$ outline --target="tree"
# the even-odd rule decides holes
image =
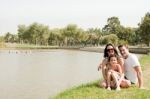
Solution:
[[[70,24],[68,25],[64,28],[62,32],[62,36],[64,37],[64,41],[65,45],[73,45],[75,43],[75,39],[77,36],[78,34],[79,36],[80,30],[77,26],[78,25],[72,24]]]
[[[120,40],[124,41],[130,44],[134,44],[134,42],[136,38],[134,37],[136,37],[135,33],[135,29],[134,29],[130,27],[122,27],[121,31],[120,31],[117,35],[119,39]]]
[[[139,23],[140,35],[141,37],[143,42],[148,45],[150,46],[150,13],[149,12],[145,14],[144,18],[142,18],[140,25]]]
[[[32,44],[47,45],[48,44],[49,32],[50,31],[48,26],[46,26],[42,24],[36,23],[35,23],[31,24],[31,25],[27,27],[24,25],[19,25],[18,28],[18,35],[21,42],[23,41],[23,42]]]
[[[117,34],[119,32],[120,28],[121,27],[120,22],[118,17],[111,17],[107,19],[107,26],[106,24],[102,30],[103,32]]]
[[[17,42],[17,38],[18,40],[17,35],[14,35],[8,32],[7,32],[4,37],[5,42],[11,42],[12,43]]]
[[[4,47],[5,46],[4,41],[4,37],[2,36],[0,36],[0,47]]]
[[[87,32],[87,33],[92,34],[93,34],[93,37],[95,34],[94,41],[97,46],[98,45],[101,43],[101,39],[103,35],[103,34],[100,28],[89,28]],[[89,36],[90,36],[90,35],[89,34]]]
[[[105,44],[111,43],[115,45],[119,44],[118,43],[118,38],[116,34],[111,34],[109,35],[103,36],[103,38],[102,43]]]
[[[4,42],[4,37],[2,36],[0,36],[0,43],[3,42]]]
[[[24,43],[27,42],[28,39],[31,38],[30,34],[26,31],[28,31],[28,27],[27,27],[24,25],[18,25],[18,35],[19,41],[20,43]]]

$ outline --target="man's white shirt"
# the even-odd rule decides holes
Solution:
[[[124,59],[125,73],[125,75],[127,78],[129,80],[133,83],[137,83],[138,79],[137,81],[137,75],[134,69],[135,68],[133,67],[140,66],[140,64],[138,58],[133,54],[129,53],[128,57],[126,58],[128,59]]]

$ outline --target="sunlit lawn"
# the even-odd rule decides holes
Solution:
[[[132,87],[125,89],[120,90],[122,91],[114,91],[116,90],[109,91],[105,89],[100,88],[98,87],[99,79],[98,81],[92,82],[88,84],[83,85],[69,89],[68,89],[54,97],[52,98],[59,99],[150,99],[150,92],[149,87],[150,89],[150,83],[148,86],[148,83],[144,83],[144,87],[145,85],[146,89],[140,89],[136,86],[130,86]],[[148,77],[150,77],[150,72],[149,74],[146,70],[150,69],[148,66],[150,66],[150,56],[143,56],[140,60],[140,61],[142,65],[142,69],[144,69],[144,73],[143,71],[144,77],[144,81],[146,82],[150,82],[150,79]],[[146,75],[147,77],[145,77]]]

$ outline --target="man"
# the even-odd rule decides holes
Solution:
[[[133,54],[129,53],[129,52],[128,48],[124,45],[119,45],[118,48],[121,54],[124,59],[124,63],[125,73],[125,78],[131,81],[131,84],[137,84],[138,81],[139,88],[141,88],[142,90],[143,86],[143,80],[141,67],[137,57]]]

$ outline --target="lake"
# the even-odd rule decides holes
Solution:
[[[87,52],[82,51],[66,50],[9,50],[1,50],[0,53],[0,98],[3,99],[48,99],[48,97],[53,96],[66,89],[75,86],[93,81],[99,79],[101,75],[97,70],[97,68],[100,62],[103,58],[103,54],[101,53]]]

